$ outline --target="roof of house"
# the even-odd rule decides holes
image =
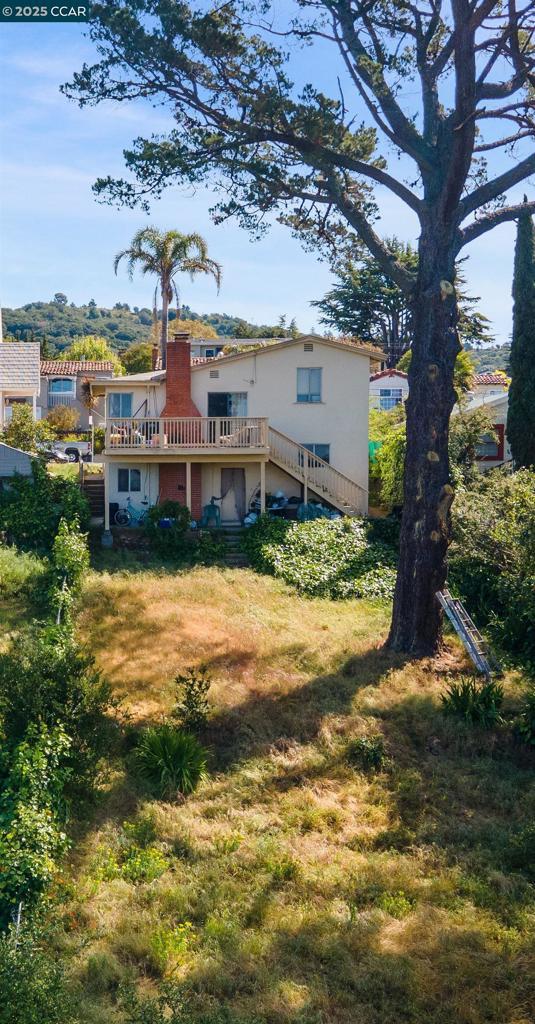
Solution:
[[[40,383],[39,376],[40,348],[38,342],[1,342],[0,347],[0,387],[25,388],[39,390]]]
[[[377,360],[386,358],[384,353],[372,346],[362,345],[342,340],[326,338],[314,335],[308,335],[293,339],[286,339],[273,345],[267,345],[251,351],[227,354],[221,354],[213,358],[192,357],[191,364],[193,370],[204,368],[208,365],[220,364],[249,358],[253,355],[257,356],[278,351],[281,348],[286,348],[305,342],[315,342],[346,351],[350,351]],[[98,381],[99,386],[109,384],[159,384],[165,382],[165,370],[158,368],[151,371],[131,375],[127,375],[108,381]]]
[[[4,451],[5,449],[9,452],[14,452],[18,454],[22,455],[31,460],[32,456],[27,452],[21,449],[15,447],[4,442],[0,442],[0,450]]]
[[[508,382],[504,375],[499,373],[486,372],[488,373],[475,374],[472,379],[472,385],[487,385],[500,384],[506,388]]]
[[[489,406],[494,407],[498,407],[502,405],[508,406],[509,395],[508,390],[497,394],[476,394],[469,400],[468,407],[471,410],[475,408],[485,407]]]
[[[113,373],[114,367],[113,361],[105,360],[42,360],[40,366],[40,371],[42,376],[54,375],[55,376],[70,376],[77,375],[81,373],[107,372]]]
[[[251,351],[225,354],[221,353],[212,360],[206,360],[206,362],[193,364],[193,369],[199,369],[214,362],[219,363],[251,358],[251,356],[262,356],[276,352],[283,348],[287,348],[305,343],[316,343],[366,356],[371,359],[378,361],[386,359],[385,355],[380,349],[373,346],[346,339],[335,339],[311,334],[309,335],[302,335],[297,338],[285,339],[274,344],[267,344]]]
[[[404,379],[408,379],[408,375],[406,372],[393,368],[389,369],[385,369],[375,373],[370,376],[370,381],[372,382],[381,379],[391,377],[399,377]]]

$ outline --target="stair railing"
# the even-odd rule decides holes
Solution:
[[[296,442],[291,438],[270,426],[268,435],[271,458],[287,469],[305,485],[305,491],[309,488],[343,510],[354,513],[367,511],[368,491],[305,447]]]

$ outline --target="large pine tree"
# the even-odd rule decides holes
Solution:
[[[528,208],[519,215],[515,253],[513,287],[513,330],[510,360],[511,381],[506,433],[511,448],[515,467],[535,467],[535,233],[531,212]]]

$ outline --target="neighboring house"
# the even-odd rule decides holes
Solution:
[[[405,372],[395,369],[384,369],[371,375],[369,388],[370,402],[370,408],[386,411],[405,401],[409,393],[408,376]]]
[[[213,358],[217,356],[227,347],[243,349],[258,347],[280,342],[287,339],[277,338],[279,339],[265,338],[245,339],[233,337],[227,337],[221,336],[215,339],[197,338],[191,337],[191,354],[193,358]]]
[[[105,527],[109,527],[110,503],[124,506],[129,498],[139,507],[142,501],[152,505],[169,498],[186,504],[197,521],[213,495],[221,500],[222,522],[240,522],[256,495],[263,510],[267,494],[280,490],[300,501],[319,499],[346,513],[366,513],[368,493],[368,397],[370,361],[382,358],[375,348],[311,336],[288,340],[256,350],[192,364],[189,335],[175,334],[167,348],[167,368],[91,384],[94,394],[106,396],[107,423],[104,454],[106,501]]]
[[[83,430],[88,430],[91,411],[84,402],[84,391],[86,383],[113,378],[113,363],[109,361],[73,360],[43,360],[40,367],[41,381],[39,400],[39,416],[44,419],[50,410],[60,405],[75,409],[79,417],[78,427]],[[99,425],[104,417],[104,403],[99,400],[94,411],[96,415],[95,425]]]
[[[14,406],[18,404],[30,404],[35,418],[40,384],[39,379],[40,349],[39,343],[0,342],[0,430],[11,421]]]
[[[470,390],[475,399],[485,396],[490,396],[507,393],[509,385],[509,381],[503,374],[487,372],[487,373],[477,374],[473,376]]]
[[[27,453],[4,443],[0,441],[0,490],[9,485],[10,479],[16,474],[24,476],[30,476],[32,471],[31,465],[32,461],[31,456]]]
[[[472,397],[466,407],[468,411],[483,407],[488,413],[492,421],[496,437],[484,438],[478,447],[477,454],[478,468],[483,472],[500,465],[511,463],[512,459],[510,450],[505,433],[507,419],[508,401],[508,390],[506,389],[500,393],[477,395]]]

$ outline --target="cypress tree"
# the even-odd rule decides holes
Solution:
[[[515,468],[535,467],[535,233],[532,217],[527,210],[519,215],[518,221],[513,283],[513,330],[510,360],[511,380],[506,433],[511,449]]]

